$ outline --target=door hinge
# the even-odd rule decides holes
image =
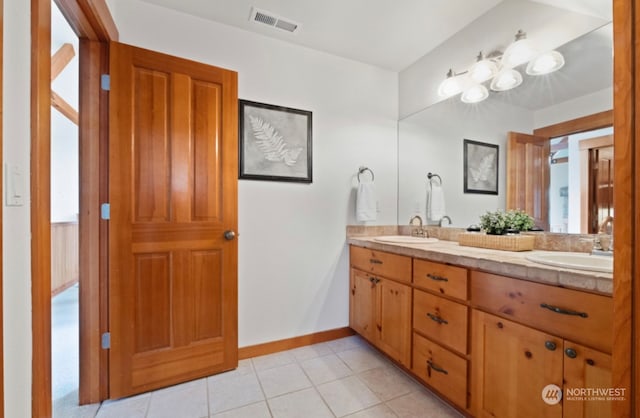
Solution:
[[[102,349],[110,349],[110,332],[106,332],[102,334],[101,341],[101,345]]]
[[[110,218],[110,204],[108,203],[103,203],[101,206],[101,219],[105,220],[109,220]]]
[[[110,91],[110,75],[108,74],[102,74],[101,77],[101,89],[106,91]]]

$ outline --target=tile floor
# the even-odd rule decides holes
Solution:
[[[330,417],[384,418],[399,417],[442,418],[462,416],[409,377],[357,336],[337,340],[241,361],[236,370],[134,397],[81,407],[70,407],[58,411],[57,417],[136,418],[212,418],[216,417],[233,418],[317,418]]]

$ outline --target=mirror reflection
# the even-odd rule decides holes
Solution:
[[[492,92],[486,100],[474,105],[462,103],[458,97],[449,98],[401,120],[399,124],[399,183],[398,224],[406,224],[412,216],[419,215],[430,224],[439,225],[445,215],[451,219],[451,225],[465,228],[478,222],[480,216],[489,210],[519,208],[527,210],[536,220],[536,225],[547,231],[575,233],[594,233],[603,228],[603,223],[612,215],[612,140],[611,111],[613,102],[612,77],[612,25],[608,24],[556,48],[565,58],[565,66],[556,72],[542,76],[527,76],[523,66],[524,82],[516,89],[504,92]],[[463,140],[469,140],[499,146],[496,164],[498,176],[498,195],[465,192]],[[443,203],[434,211],[429,208],[431,181],[426,177],[429,172],[439,175]],[[518,137],[524,151],[507,145]],[[529,137],[541,141],[537,146]]]

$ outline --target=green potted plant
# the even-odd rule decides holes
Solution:
[[[494,235],[501,235],[506,233],[507,227],[507,221],[506,216],[504,212],[498,210],[493,212],[488,211],[483,215],[480,216],[480,226],[487,234]]]
[[[534,227],[534,222],[533,218],[524,211],[519,209],[507,211],[505,215],[507,227],[508,232],[514,231],[516,232],[524,231],[528,231]]]
[[[506,233],[517,233],[529,230],[534,226],[533,218],[524,211],[518,209],[505,212],[498,210],[492,212],[488,211],[480,217],[480,226],[487,234],[494,235],[502,235]]]

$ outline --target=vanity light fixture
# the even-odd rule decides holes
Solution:
[[[527,66],[526,71],[527,75],[541,75],[550,73],[563,67],[565,63],[564,58],[558,51],[550,51],[539,55],[530,61]]]
[[[506,48],[501,60],[502,67],[512,68],[529,61],[536,55],[536,50],[528,39],[526,39],[526,33],[519,29],[515,36],[515,41]]]
[[[439,96],[444,97],[449,97],[453,96],[462,92],[462,86],[459,77],[459,75],[454,73],[451,68],[447,73],[446,78],[440,85],[438,91]]]
[[[523,78],[521,74],[516,70],[511,68],[505,68],[496,75],[493,79],[490,85],[491,90],[499,92],[509,90],[518,86],[523,83]]]
[[[481,50],[477,58],[477,62],[470,68],[469,73],[469,78],[475,82],[481,83],[495,76],[498,72],[498,68],[496,64],[493,60],[485,58]]]
[[[482,101],[486,99],[489,95],[489,91],[483,84],[477,84],[472,86],[464,91],[461,97],[461,101],[465,103],[477,103]]]
[[[537,54],[536,50],[532,44],[526,37],[526,33],[519,29],[515,36],[515,41],[503,52],[495,51],[486,56],[481,51],[477,57],[475,63],[470,69],[457,73],[450,68],[445,79],[440,84],[438,91],[439,96],[446,98],[462,93],[461,100],[466,103],[477,103],[484,100],[489,96],[489,92],[484,83],[489,81],[489,89],[498,92],[506,91],[519,86],[523,81],[522,74],[513,67],[529,62],[525,70],[528,75],[535,76],[547,74],[562,68],[565,62],[563,56],[558,51],[553,51]]]

